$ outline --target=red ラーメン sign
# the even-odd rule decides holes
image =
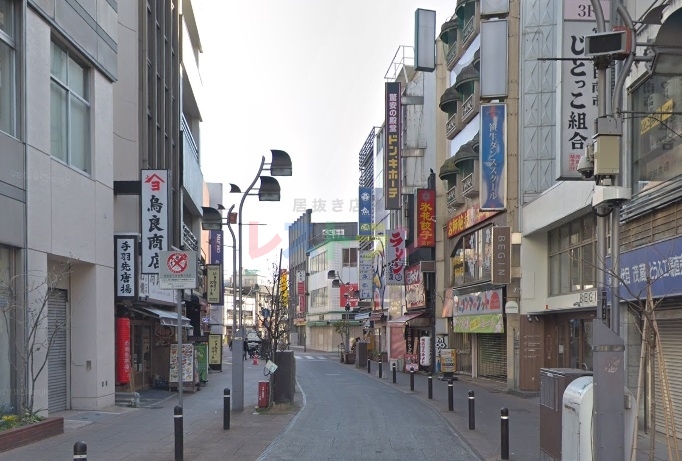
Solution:
[[[404,284],[404,273],[406,261],[405,231],[401,230],[388,230],[388,240],[386,250],[386,258],[388,265],[386,272],[386,285],[400,285]]]
[[[417,189],[417,208],[416,212],[417,220],[417,247],[435,247],[435,191],[428,189]]]

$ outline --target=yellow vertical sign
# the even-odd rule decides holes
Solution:
[[[207,273],[207,302],[211,304],[221,304],[221,293],[222,287],[220,274],[221,272],[221,265],[206,265]]]
[[[221,335],[215,334],[210,334],[208,341],[208,365],[221,365],[221,347],[222,349],[221,340]]]

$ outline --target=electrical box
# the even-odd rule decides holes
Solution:
[[[610,135],[604,135],[598,134],[593,137],[594,140],[592,148],[594,153],[594,175],[599,176],[609,176],[619,174],[620,156],[620,136]]]
[[[576,379],[570,383],[564,392],[563,397],[562,430],[562,442],[561,461],[593,461],[593,409],[594,405],[593,386],[593,376],[585,376]],[[624,437],[624,461],[629,461],[635,427],[636,410],[634,407],[636,403],[632,393],[625,387],[623,406],[625,424]]]

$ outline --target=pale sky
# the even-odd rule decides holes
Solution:
[[[283,267],[287,267],[288,225],[302,214],[294,205],[313,209],[313,222],[357,221],[357,214],[349,211],[351,202],[358,194],[358,153],[372,128],[383,124],[384,76],[400,45],[414,46],[414,13],[417,8],[436,10],[436,31],[454,13],[456,0],[442,0],[207,0],[203,5],[201,72],[204,85],[203,123],[201,129],[202,170],[206,181],[224,183],[224,206],[238,205],[242,195],[228,193],[228,183],[235,183],[244,190],[256,175],[262,154],[270,161],[270,149],[283,149],[292,157],[293,177],[278,177],[282,191],[281,202],[259,202],[256,196],[247,197],[243,210],[243,223],[258,221],[266,226],[243,226],[243,268],[267,270],[278,259],[280,247],[285,250]],[[332,200],[343,200],[343,212],[332,211]],[[226,269],[231,272],[231,249],[226,252]],[[265,245],[274,238],[282,241],[275,247]],[[248,237],[257,230],[258,242]],[[226,245],[232,245],[226,229]]]

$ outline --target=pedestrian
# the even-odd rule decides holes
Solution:
[[[244,339],[243,342],[243,359],[246,360],[247,360],[248,347],[248,343],[246,339]]]
[[[230,339],[229,342],[229,350],[232,351],[232,339]]]

